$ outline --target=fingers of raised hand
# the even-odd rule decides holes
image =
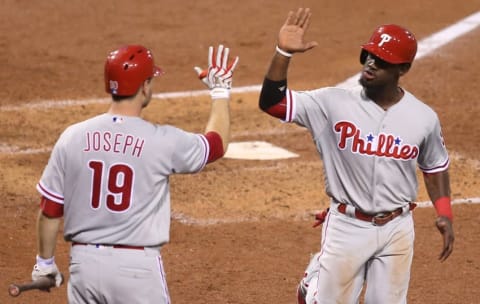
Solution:
[[[237,56],[230,64],[227,68],[227,70],[231,72],[233,75],[233,72],[235,69],[239,61],[239,57]]]
[[[228,87],[224,80],[230,77],[231,79],[231,73],[229,77],[227,70],[216,67],[212,67],[214,68],[209,69],[209,75],[208,73],[209,81],[212,84],[211,88],[216,87]]]
[[[211,46],[209,47],[208,60],[208,67],[209,67],[213,66],[214,60],[214,51],[213,46]]]
[[[231,88],[232,78],[233,74],[232,71],[226,71],[224,74],[218,77],[218,82],[220,85],[221,86],[229,89]]]
[[[239,57],[238,56],[233,60],[229,63],[229,59],[230,49],[220,44],[216,52],[213,51],[213,47],[211,47],[211,51],[209,53],[209,67],[207,73],[207,81],[209,84],[209,88],[218,87],[231,88],[232,79],[233,73],[239,61]],[[198,75],[197,68],[196,70]]]
[[[296,21],[296,15],[293,11],[289,11],[289,12],[287,16],[286,20],[284,24],[284,26],[290,25],[294,25]]]
[[[208,71],[206,68],[205,70],[200,68],[201,67],[195,66],[197,67],[194,67],[195,72],[196,72],[199,79],[205,82],[206,81],[207,73],[208,75]]]
[[[307,25],[311,15],[311,12],[309,8],[305,8],[299,16],[298,21],[298,26],[302,27],[302,28],[306,26],[304,25]]]
[[[206,68],[205,70],[200,68],[201,67],[195,66],[194,69],[199,79],[208,87],[210,87],[207,76],[208,75],[208,71]]]
[[[218,71],[218,68],[212,66],[208,68],[207,78],[209,86],[210,89],[214,87],[215,81],[215,75]]]
[[[221,86],[218,84],[218,80],[225,75],[227,71],[230,67],[227,68],[228,59],[229,55],[229,49],[224,47],[223,45],[219,45],[217,49],[212,46],[209,47],[208,56],[208,65],[207,69],[202,69],[199,67],[194,67],[195,72],[196,72],[199,79],[210,89]]]
[[[287,16],[287,18],[284,25],[292,25],[302,27],[309,24],[308,23],[311,13],[309,8],[298,8],[296,12],[290,11]]]
[[[231,88],[233,73],[238,63],[239,59],[238,55],[228,66],[226,61],[225,64],[226,69],[224,71],[223,75],[219,75],[219,78],[222,83],[224,83],[227,88]]]
[[[221,69],[226,70],[227,68],[228,59],[230,50],[229,48],[223,48],[222,56],[222,60],[221,65],[220,64]]]

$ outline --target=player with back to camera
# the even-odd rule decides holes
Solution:
[[[170,303],[160,250],[169,240],[170,214],[169,176],[178,173],[197,173],[210,163],[222,157],[228,146],[230,133],[230,112],[229,103],[233,72],[238,62],[238,57],[229,62],[229,49],[220,45],[215,52],[213,46],[209,49],[207,74],[202,80],[210,88],[211,110],[204,134],[194,134],[169,125],[161,125],[148,122],[141,117],[142,110],[149,104],[152,96],[152,81],[163,72],[154,62],[152,51],[140,45],[128,45],[115,50],[108,55],[105,65],[105,86],[112,99],[108,112],[68,127],[61,135],[55,145],[37,188],[41,195],[41,203],[37,221],[38,239],[38,252],[31,279],[36,280],[43,276],[53,276],[56,280],[56,286],[60,286],[62,280],[60,272],[55,263],[54,253],[62,216],[64,220],[64,239],[71,243],[69,272],[70,276],[67,289],[68,303]]]
[[[399,79],[409,71],[417,50],[417,43],[413,34],[401,26],[390,24],[378,27],[368,42],[361,46],[360,61],[363,66],[358,86],[348,89],[329,87],[306,91],[294,91],[287,88],[287,71],[293,53],[304,52],[317,46],[317,42],[303,40],[310,23],[311,11],[301,8],[294,12],[290,12],[278,35],[278,44],[264,81],[259,100],[260,109],[287,122],[293,122],[308,129],[323,161],[326,191],[330,198],[330,207],[318,217],[318,224],[323,223],[320,251],[313,256],[297,289],[298,303],[358,303],[363,286],[366,282],[365,303],[406,303],[414,243],[414,226],[412,211],[417,193],[416,165],[422,170],[426,188],[437,212],[436,225],[443,238],[443,246],[439,259],[443,262],[452,253],[454,240],[448,168],[449,159],[442,135],[439,119],[433,110],[399,85]]]

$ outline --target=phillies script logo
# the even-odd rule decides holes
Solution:
[[[340,134],[340,138],[337,146],[342,150],[346,149],[348,143],[350,143],[350,148],[353,153],[374,156],[386,157],[403,160],[415,159],[419,153],[418,147],[406,144],[402,144],[402,140],[400,138],[390,134],[385,134],[381,133],[376,136],[369,134],[363,138],[360,130],[353,123],[345,121],[340,121],[335,124],[334,131]]]

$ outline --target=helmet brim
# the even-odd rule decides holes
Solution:
[[[362,45],[362,47],[361,48],[367,52],[372,54],[385,61],[391,64],[399,64],[406,63],[405,61],[384,49],[380,47],[379,48],[376,44],[370,43],[369,43]]]

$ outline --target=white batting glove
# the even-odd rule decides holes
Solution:
[[[229,48],[224,48],[223,44],[219,46],[216,53],[214,53],[214,49],[211,45],[209,48],[208,61],[208,70],[203,70],[198,67],[194,67],[198,77],[210,90],[211,99],[229,99],[230,95],[230,91],[232,84],[233,76],[233,72],[237,65],[239,60],[238,56],[228,65],[229,53]]]
[[[60,272],[55,262],[54,257],[47,259],[40,258],[37,254],[36,259],[36,263],[33,268],[32,275],[32,280],[34,281],[39,279],[42,277],[49,276],[54,278],[56,287],[59,287],[63,282],[63,277]]]
[[[198,78],[203,82],[206,87],[210,89],[210,84],[208,82],[208,78],[206,77],[208,72],[208,69],[206,69],[204,70],[197,66],[195,66],[194,69],[197,74]]]

